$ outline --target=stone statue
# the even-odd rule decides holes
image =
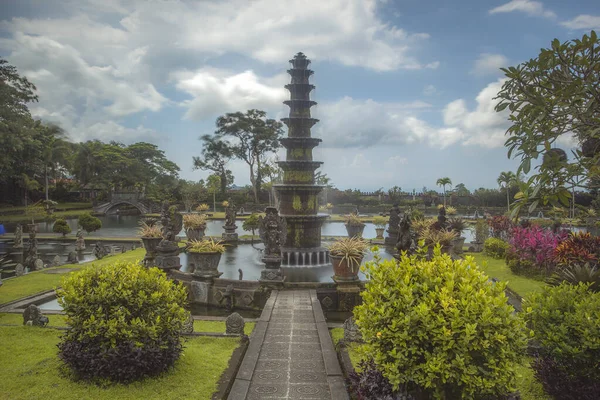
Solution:
[[[39,307],[33,304],[31,304],[24,310],[23,315],[23,325],[45,327],[49,321],[47,317],[43,315]]]
[[[15,276],[20,277],[18,276],[22,276],[25,272],[25,268],[22,264],[18,263],[15,267]]]
[[[82,230],[80,226],[77,231],[76,236],[77,237],[75,245],[77,251],[82,251],[86,248],[83,231]]]
[[[61,265],[61,260],[59,255],[57,255],[53,258],[51,266],[53,267],[57,267]]]
[[[362,335],[352,316],[345,321],[343,325],[344,331],[344,340],[347,342],[362,342]]]
[[[240,282],[242,279],[243,281],[243,271],[240,267],[240,269],[238,269],[239,277]]]
[[[225,226],[235,226],[235,222],[237,214],[237,213],[234,202],[229,200],[229,204],[226,209],[225,214],[226,212],[225,219]]]
[[[70,251],[68,255],[67,262],[70,264],[78,264],[79,261],[78,258],[77,252],[74,251]]]
[[[191,312],[188,312],[188,315],[182,327],[181,333],[185,334],[189,334],[193,333],[194,329],[193,323],[194,321]]]
[[[281,246],[284,245],[286,240],[287,226],[285,219],[278,215],[278,210],[274,207],[267,207],[265,210],[265,217],[259,217],[259,234],[265,246],[264,253],[264,257],[267,258],[281,257]]]
[[[17,224],[15,232],[14,244],[13,247],[16,248],[23,248],[23,235],[22,226],[21,224]]]
[[[411,223],[410,217],[408,213],[405,213],[399,225],[398,240],[396,244],[396,247],[399,253],[402,254],[402,251],[410,252],[412,246]]]
[[[225,303],[225,309],[230,312],[233,308],[234,302],[234,289],[232,284],[228,284],[230,285],[227,285],[224,293],[223,294],[223,299]]]
[[[37,246],[37,241],[36,237],[37,231],[37,226],[34,224],[28,224],[29,232],[29,247],[27,256],[25,260],[25,266],[29,268],[30,271],[35,271],[39,263],[35,263],[38,259]]]
[[[245,322],[243,318],[238,313],[234,313],[227,317],[226,322],[226,334],[244,335]]]
[[[161,215],[162,233],[163,237],[156,249],[157,255],[155,259],[156,266],[164,270],[173,269],[178,269],[181,267],[179,255],[179,248],[177,242],[177,235],[181,230],[183,226],[183,216],[176,210],[175,206],[169,207],[168,201],[164,201],[161,210]]]
[[[394,204],[390,211],[389,210],[390,215],[387,232],[389,233],[385,240],[385,244],[393,246],[397,243],[399,225],[400,223],[400,209],[398,204]]]
[[[94,256],[99,260],[106,256],[107,255],[107,251],[100,241],[97,241],[94,250]]]
[[[435,224],[435,229],[440,230],[446,229],[447,227],[447,222],[446,211],[445,207],[441,206],[439,210],[439,215],[438,213],[437,221]]]

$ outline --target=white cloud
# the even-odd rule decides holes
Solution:
[[[270,109],[281,108],[282,101],[289,98],[289,94],[282,86],[287,83],[288,78],[284,74],[268,79],[260,78],[251,70],[236,74],[223,70],[211,68],[204,68],[197,71],[180,71],[172,74],[172,79],[177,81],[176,88],[193,96],[193,99],[184,101],[182,105],[188,108],[184,118],[197,120],[218,114],[254,108],[261,109]]]
[[[494,74],[498,74],[502,71],[498,70],[502,67],[507,67],[509,62],[507,58],[501,54],[481,53],[476,61],[472,72],[477,75],[483,76],[484,75]]]
[[[437,93],[437,90],[435,86],[433,85],[428,85],[424,88],[423,93],[423,94],[427,96],[431,96]]]
[[[489,10],[489,14],[504,13],[514,12],[516,11],[525,13],[531,16],[538,16],[552,19],[556,18],[556,14],[553,12],[544,8],[543,2],[528,0],[513,0],[507,3]]]
[[[391,156],[385,161],[385,165],[390,168],[396,168],[400,166],[407,165],[409,160],[405,157],[397,156]]]
[[[577,30],[582,29],[588,30],[593,29],[600,29],[600,16],[595,16],[584,14],[581,15],[579,15],[573,19],[567,21],[561,22],[561,26],[562,25],[568,28]]]

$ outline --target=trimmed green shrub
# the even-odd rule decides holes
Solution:
[[[78,223],[87,233],[90,233],[98,230],[102,227],[102,223],[100,219],[91,215],[90,213],[84,213],[79,216]]]
[[[589,292],[587,284],[574,285],[563,283],[558,286],[544,288],[543,292],[531,294],[524,302],[524,318],[533,330],[534,338],[539,345],[539,357],[533,364],[537,376],[548,393],[558,399],[600,399],[600,293]]]
[[[163,272],[156,268],[147,269],[136,263],[121,263],[102,267],[93,266],[63,279],[62,289],[57,290],[59,304],[63,307],[69,328],[59,344],[59,356],[72,370],[76,378],[92,381],[108,380],[118,382],[129,382],[162,373],[174,364],[181,354],[180,332],[187,316],[184,306],[188,295],[184,287],[169,280]]]
[[[468,256],[463,260],[453,260],[447,255],[442,255],[438,245],[430,262],[425,259],[423,249],[416,255],[397,260],[381,260],[378,256],[364,268],[368,280],[362,293],[363,302],[353,311],[365,343],[366,355],[372,358],[379,369],[392,386],[394,391],[417,393],[423,398],[443,399],[480,398],[506,395],[514,391],[515,379],[515,365],[520,362],[526,345],[523,321],[514,315],[514,308],[507,303],[504,283],[493,283],[477,266],[473,257]]]
[[[66,220],[61,218],[56,220],[53,226],[53,232],[55,233],[59,233],[63,235],[63,237],[70,233],[71,233],[71,229]]]
[[[253,213],[243,221],[242,226],[243,229],[247,231],[251,231],[253,236],[255,234],[255,230],[259,228],[259,214],[255,213]]]
[[[484,247],[483,252],[487,255],[497,259],[501,259],[505,257],[507,249],[509,248],[509,244],[503,240],[496,238],[492,237],[487,239],[484,243]]]

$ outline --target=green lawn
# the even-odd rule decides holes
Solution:
[[[52,214],[52,218],[56,219],[57,218],[78,218],[81,214],[93,212],[92,208],[88,209],[57,211]],[[31,219],[32,218],[22,214],[20,215],[6,215],[0,216],[0,222],[26,223],[30,223]],[[34,218],[36,222],[45,221],[45,217]]]
[[[466,254],[474,257],[476,262],[487,275],[508,283],[508,287],[523,297],[529,293],[541,291],[545,284],[544,282],[514,274],[506,264],[504,259],[495,259],[482,253],[466,253]]]
[[[0,304],[2,304],[44,291],[54,289],[59,286],[62,278],[69,273],[57,274],[45,273],[54,268],[33,272],[16,278],[5,280],[0,292]],[[143,247],[135,250],[113,256],[108,256],[100,260],[95,260],[87,263],[79,264],[68,264],[56,268],[82,268],[91,265],[105,265],[113,263],[117,261],[132,261],[141,260],[145,254]]]
[[[64,203],[59,203],[54,209],[61,211],[73,209],[86,208],[92,208],[92,202],[66,202]],[[0,214],[6,212],[25,211],[27,207],[23,206],[12,207],[14,206],[10,206],[6,207],[0,207]]]
[[[31,327],[0,327],[0,335],[2,342],[0,349],[0,369],[3,373],[0,389],[0,399],[22,400],[117,399],[209,399],[216,390],[219,377],[226,368],[233,352],[239,343],[237,338],[222,338],[198,337],[185,339],[184,352],[174,369],[159,377],[127,385],[117,385],[101,387],[84,383],[74,382],[63,376],[61,364],[57,356],[57,345],[61,331]]]

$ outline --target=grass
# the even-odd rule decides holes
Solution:
[[[71,272],[59,274],[49,274],[45,272],[56,268],[49,269],[34,272],[15,278],[4,280],[2,288],[0,291],[0,304],[2,304],[44,291],[48,290],[52,290],[59,286],[63,277]],[[111,264],[117,261],[124,261],[128,262],[140,260],[144,257],[145,251],[142,247],[135,250],[113,256],[109,256],[105,257],[101,260],[95,260],[87,263],[79,264],[69,264],[63,265],[57,268],[73,268],[78,269],[93,265],[104,265]]]
[[[515,366],[517,377],[516,382],[517,390],[520,392],[522,400],[551,400],[552,398],[545,393],[541,384],[535,377],[532,368],[529,366],[532,360],[529,356],[523,359],[522,363]],[[363,358],[364,354],[360,349],[361,344],[352,343],[346,347],[352,364],[355,369]],[[343,328],[335,328],[330,330],[330,332],[334,345],[343,338]]]
[[[226,330],[225,321],[214,321],[194,320],[194,332],[206,332],[221,333],[225,333]],[[247,336],[251,334],[255,326],[255,322],[246,322],[245,325],[244,332]]]
[[[64,203],[58,203],[55,209],[61,211],[73,209],[87,208],[92,209],[92,202],[66,202]],[[0,207],[0,214],[6,212],[25,211],[27,207],[23,206],[9,206],[5,207]]]
[[[523,297],[530,293],[536,292],[540,292],[546,284],[544,282],[514,274],[506,264],[504,259],[495,259],[482,253],[468,253],[467,255],[473,256],[476,262],[487,275],[508,283],[508,287]]]
[[[23,326],[23,318],[22,314],[12,313],[0,313],[0,324],[8,325],[12,325]],[[54,314],[45,314],[45,316],[49,318],[49,326],[57,327],[61,327],[66,326],[66,320],[64,315]]]
[[[93,211],[90,207],[89,209],[58,211],[54,212],[51,217],[53,219],[62,218],[66,219],[71,218],[77,218],[81,215],[85,213],[89,213]],[[21,223],[30,223],[32,218],[25,215],[4,215],[0,217],[0,221],[6,223],[4,222]],[[36,222],[46,221],[47,217],[43,216],[42,217],[34,218]]]
[[[25,399],[29,400],[110,399],[162,399],[166,398],[189,399],[209,399],[216,390],[218,379],[226,368],[234,350],[240,344],[237,338],[222,338],[198,337],[185,339],[183,355],[172,370],[158,377],[126,385],[117,384],[104,387],[73,381],[64,376],[64,368],[58,358],[56,345],[59,341],[60,332],[56,330],[27,327],[0,327],[0,335],[2,342],[0,349],[0,368],[3,372],[3,381],[0,387],[0,398],[14,400]]]

